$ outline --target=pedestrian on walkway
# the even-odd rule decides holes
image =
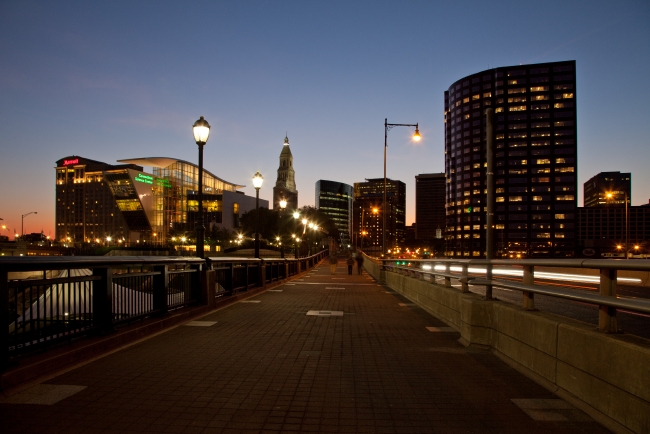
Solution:
[[[329,259],[331,273],[333,276],[336,272],[338,261],[338,259],[336,255],[334,254],[330,254]]]
[[[349,254],[347,260],[348,271],[348,275],[352,275],[352,271],[354,264],[355,261],[351,254]]]
[[[363,255],[363,254],[359,252],[356,257],[357,269],[359,275],[362,275],[362,268],[364,260]]]

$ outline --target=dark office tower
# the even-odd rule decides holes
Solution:
[[[295,172],[293,166],[293,159],[289,144],[288,136],[285,136],[283,148],[280,155],[279,167],[277,171],[277,177],[276,184],[273,189],[273,209],[281,209],[279,204],[282,199],[287,200],[287,210],[294,210],[298,208],[298,193],[295,182]]]
[[[384,181],[383,177],[375,179],[368,179],[364,182],[354,184],[354,195],[353,234],[355,245],[359,246],[363,244],[363,248],[380,254],[383,249],[383,203]],[[386,200],[387,204],[386,227],[386,252],[402,245],[406,240],[405,220],[406,187],[404,183],[398,180],[386,179]]]
[[[624,206],[626,197],[631,199],[631,173],[622,173],[618,172],[603,172],[599,173],[584,183],[584,207],[613,206]]]
[[[416,185],[416,216],[415,239],[420,240],[433,240],[436,236],[436,230],[439,229],[444,232],[446,222],[445,215],[445,189],[446,185],[444,173],[436,173],[434,174],[420,174],[415,177]]]
[[[341,237],[340,241],[343,246],[351,243],[352,215],[353,189],[350,185],[338,182],[325,180],[318,180],[315,186],[315,203],[316,207],[330,218],[334,223],[338,229]]]
[[[560,62],[495,68],[467,76],[453,83],[445,93],[445,172],[447,179],[446,251],[450,257],[485,257],[486,247],[485,237],[487,204],[486,165],[486,109],[493,108],[495,198],[495,257],[569,257],[574,255],[577,187],[577,134],[575,61]]]

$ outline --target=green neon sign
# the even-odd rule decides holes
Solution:
[[[159,186],[167,188],[171,188],[171,184],[169,180],[166,179],[156,178],[156,184]]]
[[[148,175],[143,175],[145,174],[139,173],[134,179],[135,181],[144,183],[149,184],[153,184],[153,177]]]

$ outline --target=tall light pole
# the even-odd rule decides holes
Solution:
[[[282,198],[279,203],[280,207],[280,239],[280,248],[281,258],[285,258],[284,250],[284,246],[282,236],[283,238],[283,233],[282,218],[287,205],[287,201],[283,198]]]
[[[33,214],[37,214],[37,212],[28,212],[30,213],[23,214],[21,217],[21,238],[24,237],[24,218],[29,215]]]
[[[256,191],[256,222],[255,245],[255,258],[259,258],[259,249],[260,251],[259,244],[259,191],[261,187],[263,182],[263,178],[260,172],[258,170],[253,177],[253,184]]]
[[[203,148],[208,140],[210,132],[210,124],[207,122],[202,115],[193,125],[193,133],[195,141],[199,148],[198,175],[198,212],[196,224],[196,231],[197,235],[196,240],[196,256],[200,258],[204,258],[204,237],[205,229],[203,219],[203,208],[202,204],[203,196]]]
[[[386,117],[385,122],[385,136],[384,159],[384,172],[383,195],[383,217],[382,240],[382,253],[385,257],[386,249],[386,217],[388,213],[387,210],[387,194],[386,171],[387,140],[387,135],[388,131],[394,127],[399,126],[415,127],[415,132],[413,136],[413,141],[419,141],[421,138],[418,127],[418,123],[414,124],[389,124]]]
[[[629,259],[629,203],[629,199],[627,191],[624,192],[625,206],[625,251],[624,249],[625,255],[625,259]],[[615,195],[611,192],[606,192],[606,198],[610,199]]]

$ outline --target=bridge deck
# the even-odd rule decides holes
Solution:
[[[302,277],[258,295],[71,370],[29,390],[0,399],[0,417],[3,433],[289,433],[293,432],[464,433],[596,433],[609,431],[486,352],[464,347],[458,342],[459,334],[411,303],[376,283],[367,274],[348,276],[342,260],[334,276],[326,263]]]

